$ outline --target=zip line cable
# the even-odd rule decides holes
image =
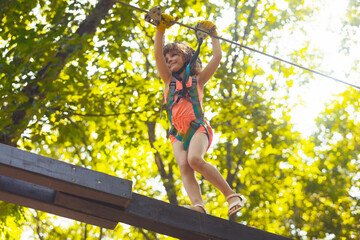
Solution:
[[[351,83],[347,82],[320,72],[300,65],[281,58],[275,56],[267,53],[262,52],[258,50],[252,48],[233,41],[217,36],[211,36],[213,37],[235,45],[263,55],[274,59],[291,65],[302,69],[316,74],[336,81],[347,85],[356,88],[360,90],[360,86],[355,85]],[[117,0],[114,1],[125,6],[127,6],[145,13],[149,13],[149,11],[145,10]],[[207,32],[200,29],[195,29],[195,28],[185,24],[175,21],[173,22],[181,26],[191,29],[195,31],[201,31],[207,33]]]

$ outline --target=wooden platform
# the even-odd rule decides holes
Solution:
[[[5,145],[0,144],[0,200],[9,202],[66,217],[91,224],[110,229],[114,229],[119,221],[124,223],[181,239],[192,240],[224,239],[235,240],[247,239],[256,240],[282,240],[287,238],[223,219],[213,216],[200,213],[135,193],[131,189],[132,183],[127,180],[111,176],[49,158],[24,151]]]
[[[57,197],[58,192],[52,189],[47,188],[19,180],[0,175],[0,200],[26,207],[27,207],[65,217],[90,224],[98,226],[109,229],[114,229],[117,225],[119,221],[112,221],[108,219],[104,219],[97,216],[82,212],[78,210],[74,210],[66,208],[60,205],[55,204],[55,200]]]
[[[65,192],[81,197],[100,201],[122,207],[126,207],[130,202],[132,191],[132,182],[124,179],[119,178],[60,161],[11,147],[6,145],[0,144],[0,175],[11,177],[58,191]]]

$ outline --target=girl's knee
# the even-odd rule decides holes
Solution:
[[[192,173],[193,173],[193,169],[190,166],[185,160],[184,162],[182,162],[178,163],[179,168],[181,175]]]
[[[195,156],[189,156],[188,161],[189,164],[191,168],[198,172],[202,170],[203,167],[206,163],[202,157],[200,156],[199,156],[193,155]]]

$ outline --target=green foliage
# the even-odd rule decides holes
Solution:
[[[324,210],[317,213],[316,219],[312,219],[314,227],[309,232],[309,236],[319,236],[319,229],[329,233],[332,232],[338,237],[355,239],[359,237],[360,222],[359,193],[359,167],[360,147],[359,116],[360,112],[358,91],[354,89],[349,89],[340,95],[328,105],[326,109],[318,118],[318,130],[314,136],[315,149],[314,163],[311,163],[317,171],[316,175],[307,180],[305,188],[307,195],[311,196],[311,206]],[[323,234],[319,237],[326,237]]]
[[[102,19],[94,32],[89,32],[81,36],[77,33],[86,16],[91,16],[96,6],[83,1],[18,1],[0,2],[0,100],[0,142],[13,143],[24,149],[133,181],[134,192],[177,204],[188,204],[178,168],[173,157],[171,145],[166,137],[169,124],[166,118],[159,119],[163,88],[154,64],[153,47],[154,27],[144,22],[142,13],[118,4],[114,5]],[[340,96],[341,101],[334,101],[318,119],[319,129],[312,139],[305,139],[293,129],[289,113],[292,106],[287,101],[290,89],[294,87],[297,73],[294,68],[263,61],[247,50],[222,42],[223,58],[218,71],[206,86],[204,106],[218,139],[206,157],[209,162],[217,167],[232,187],[246,196],[248,204],[235,220],[257,228],[298,239],[309,238],[324,238],[331,233],[337,238],[358,237],[359,222],[358,196],[348,195],[359,188],[359,113],[357,92],[349,91]],[[223,1],[222,6],[206,1],[134,1],[130,3],[145,9],[161,4],[163,12],[179,16],[182,23],[193,25],[201,18],[219,22],[223,10],[229,7],[235,18],[220,35],[264,51],[285,27],[295,32],[297,25],[317,10],[306,7],[301,0],[283,0],[283,6],[273,1],[233,1]],[[1,237],[18,236],[30,227],[35,239],[169,239],[156,233],[119,224],[114,232],[1,202],[0,207]],[[205,180],[198,175],[207,208],[212,215],[227,218],[225,198]],[[183,41],[196,48],[196,39],[193,31],[174,25],[164,41]],[[304,44],[300,49],[291,53],[291,57],[304,62],[309,56],[306,52],[308,45]],[[201,49],[202,61],[206,64],[211,56],[210,39]],[[357,1],[352,1],[348,11],[352,13]],[[352,24],[356,15],[352,14],[349,20]]]
[[[24,216],[24,212],[22,207],[14,205],[9,203],[3,202],[0,201],[0,238],[3,239],[17,239],[13,236],[20,236],[21,234],[21,229],[19,228],[24,221],[26,220]]]

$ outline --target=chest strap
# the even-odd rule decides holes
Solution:
[[[175,77],[171,82],[169,88],[169,94],[167,97],[167,111],[168,117],[171,125],[169,134],[174,136],[177,140],[184,142],[184,150],[187,150],[190,142],[193,136],[201,125],[206,129],[207,135],[209,138],[209,132],[206,124],[204,120],[204,114],[203,114],[200,102],[198,89],[197,88],[197,81],[195,76],[192,76],[192,80],[191,87],[184,87],[180,90],[176,91],[176,83],[177,79]],[[191,103],[192,103],[194,114],[196,119],[190,123],[190,126],[186,133],[181,133],[176,129],[172,123],[172,108],[179,102],[181,98],[183,98]],[[178,98],[175,101],[175,96]]]
[[[197,81],[195,76],[192,77],[191,88],[186,86],[189,79],[190,74],[190,70],[195,64],[198,58],[200,51],[201,46],[203,42],[203,39],[198,39],[198,47],[186,67],[186,69],[182,78],[177,74],[173,72],[173,77],[174,77],[170,83],[169,89],[169,93],[167,97],[167,111],[169,119],[171,125],[170,130],[170,134],[176,137],[180,141],[184,142],[184,150],[187,150],[192,137],[200,126],[203,125],[206,130],[209,139],[209,132],[206,125],[199,98],[199,95],[197,87]],[[172,108],[179,102],[181,98],[183,98],[191,103],[192,103],[193,108],[196,119],[190,123],[190,126],[188,130],[185,134],[179,133],[172,123]],[[178,79],[182,84],[182,89],[176,91],[176,82]],[[177,99],[174,101],[176,95]]]

